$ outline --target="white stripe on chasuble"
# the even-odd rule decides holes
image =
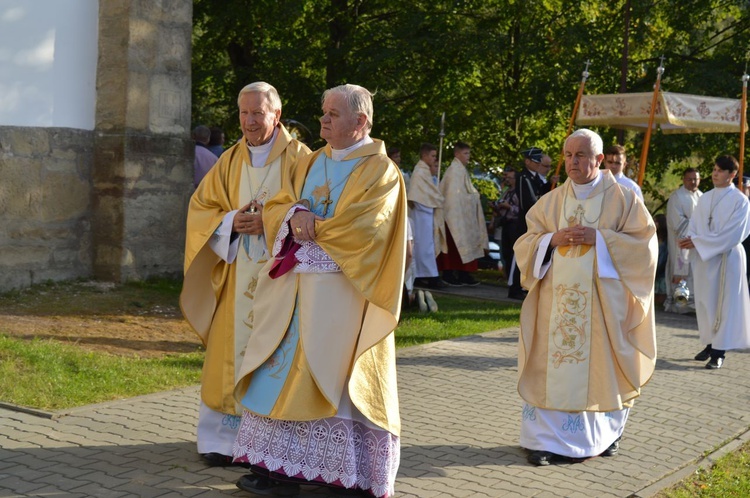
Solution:
[[[253,309],[259,272],[268,260],[268,253],[265,237],[261,235],[241,235],[239,249],[235,263],[236,267],[235,273],[234,338],[234,375],[236,383],[243,360],[246,345],[253,326]],[[280,190],[281,172],[281,155],[270,164],[262,168],[253,168],[243,161],[239,190],[239,208],[244,206],[255,200],[263,205]]]
[[[546,391],[547,405],[562,411],[579,411],[587,405],[590,365],[592,304],[596,251],[594,246],[583,245],[579,246],[561,246],[553,253],[553,286],[554,292],[549,326]],[[603,192],[589,199],[577,200],[569,187],[563,206],[559,227],[580,225],[597,228],[602,206]]]

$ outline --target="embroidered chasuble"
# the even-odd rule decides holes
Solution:
[[[519,348],[519,393],[530,405],[547,409],[572,412],[620,410],[641,393],[640,389],[651,377],[655,365],[656,351],[653,306],[653,287],[658,249],[654,224],[648,212],[632,191],[619,186],[609,171],[601,171],[601,180],[586,199],[576,199],[571,180],[541,198],[527,214],[528,230],[514,245],[523,284],[529,292],[522,306]],[[540,245],[559,229],[578,224],[596,229],[603,246],[559,246],[553,252],[549,268],[540,278],[534,277],[534,266]],[[606,254],[611,261],[606,264],[615,271],[602,276],[599,257]]]
[[[284,173],[297,158],[309,152],[305,145],[293,139],[281,124],[264,167],[252,167],[246,139],[226,151],[201,183],[191,199],[188,214],[184,280],[180,303],[183,314],[206,346],[202,384],[202,401],[210,408],[219,412],[236,415],[242,414],[233,396],[245,345],[253,327],[254,304],[259,271],[269,259],[266,237],[255,235],[240,235],[236,257],[231,264],[224,260],[209,246],[209,241],[217,239],[226,215],[254,200],[263,205],[280,189]]]
[[[484,252],[489,246],[485,217],[482,208],[479,193],[473,185],[465,166],[455,157],[441,181],[440,190],[445,200],[443,209],[445,222],[452,236],[463,264],[469,263],[484,256]],[[447,240],[439,250],[443,253],[448,253]]]
[[[288,222],[298,201],[306,200],[311,211],[325,219],[316,221],[316,244],[303,244],[296,256],[299,261],[294,270],[273,279],[268,276],[273,260],[261,270],[258,287],[254,329],[248,341],[235,397],[251,412],[274,420],[305,421],[337,416],[342,398],[347,398],[370,423],[397,436],[400,430],[396,384],[393,332],[398,322],[400,292],[403,282],[406,233],[406,199],[403,179],[397,168],[386,158],[383,141],[376,140],[357,149],[341,161],[333,161],[329,145],[296,163],[278,195],[266,205],[264,220],[267,233],[276,235],[268,241],[272,254],[276,257],[289,232]]]

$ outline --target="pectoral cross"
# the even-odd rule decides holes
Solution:
[[[573,213],[573,216],[568,217],[568,222],[570,226],[573,226],[582,223],[581,219],[582,220],[585,213],[585,210],[581,204],[579,204]]]
[[[320,201],[324,208],[323,213],[323,217],[327,216],[328,209],[329,205],[333,203],[333,202],[330,198],[330,192],[329,192],[324,199]]]

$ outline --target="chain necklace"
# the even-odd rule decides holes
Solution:
[[[247,212],[254,215],[257,211],[257,207],[252,203],[256,201],[261,192],[261,190],[272,168],[272,165],[265,166],[266,172],[260,184],[253,195],[252,184],[251,173],[250,173],[252,166],[248,164],[247,166],[248,170],[247,173],[249,190],[251,194],[251,198],[250,203],[252,204]]]
[[[594,220],[590,220],[585,217],[585,210],[580,202],[579,203],[572,216],[566,218],[571,227],[576,221],[581,225],[581,221],[585,221],[588,225],[594,226],[598,226],[598,222],[603,212],[604,194],[609,188],[608,186],[601,194],[601,203],[598,216]],[[563,210],[564,216],[567,212],[566,207],[568,195],[572,195],[575,196],[573,189],[572,182],[571,182],[565,195],[563,201]]]
[[[348,180],[351,175],[357,168],[366,158],[364,157],[360,159],[346,176],[333,187],[328,187],[330,181],[328,177],[327,166],[328,160],[328,156],[324,154],[324,165],[325,185],[327,186],[327,190],[325,194],[325,198],[320,202],[324,207],[323,216],[325,217],[327,214],[329,205],[333,203],[331,199],[331,195],[335,189],[336,189]]]

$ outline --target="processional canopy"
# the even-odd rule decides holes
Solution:
[[[741,124],[741,100],[666,92],[659,92],[654,117],[653,128],[660,127],[664,133],[739,133]],[[639,93],[588,95],[582,95],[576,118],[577,126],[603,126],[644,131],[648,128],[649,115],[654,92]]]

